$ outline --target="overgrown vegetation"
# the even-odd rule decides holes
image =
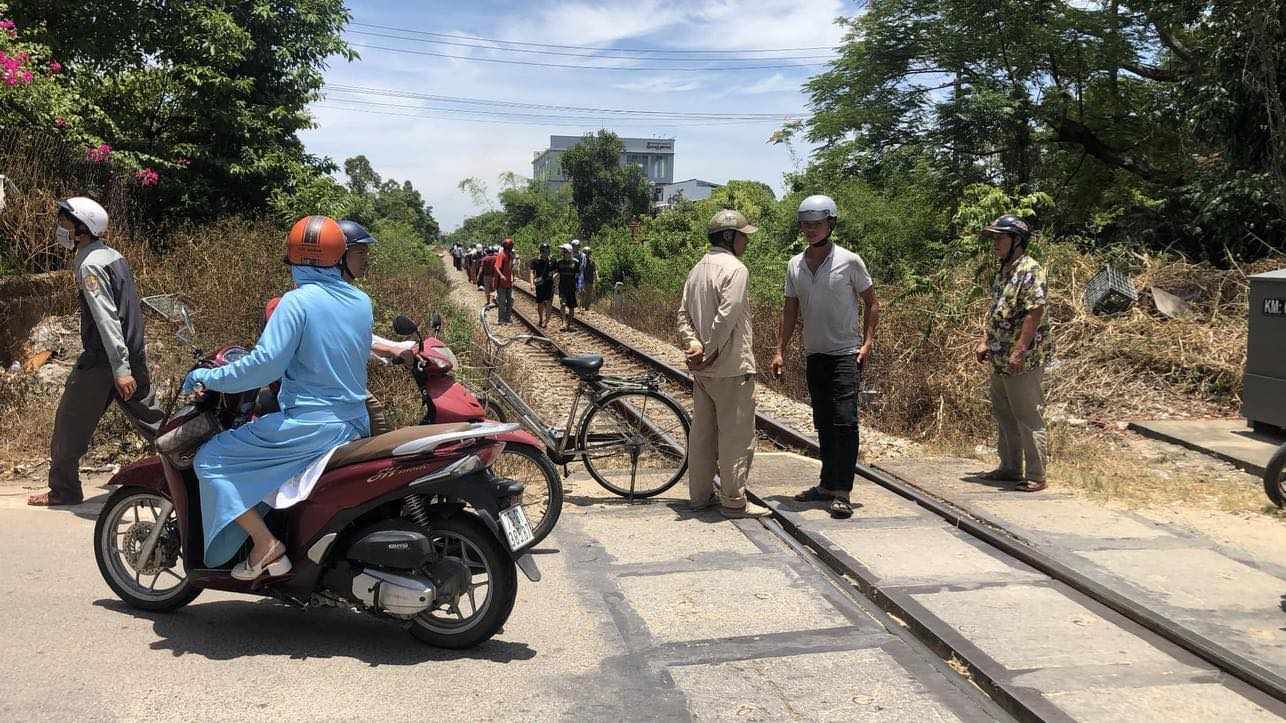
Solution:
[[[178,226],[162,237],[129,222],[136,194],[147,194],[120,168],[82,159],[65,141],[47,136],[15,134],[0,139],[0,164],[23,192],[8,195],[9,205],[0,217],[0,239],[12,239],[0,255],[22,271],[63,268],[70,254],[52,248],[51,230],[58,197],[94,188],[113,216],[108,241],[128,259],[142,295],[177,293],[193,308],[199,346],[209,349],[225,343],[253,344],[260,332],[265,301],[292,287],[288,269],[280,260],[285,231],[278,216],[230,217]],[[449,288],[441,261],[425,242],[423,221],[432,220],[415,190],[394,182],[388,187],[341,188],[335,197],[362,216],[379,241],[373,252],[370,277],[360,283],[375,303],[376,332],[390,337],[392,317],[404,312],[422,320],[436,307],[449,318],[464,317],[445,306]],[[0,360],[24,362],[42,350],[25,346],[31,327],[48,314],[76,338],[75,287],[66,273],[13,278],[3,287],[13,298],[0,298],[0,329],[7,343],[0,347]],[[7,374],[0,370],[0,424],[8,431],[0,441],[0,461],[40,459],[46,452],[60,386],[43,384],[34,373]],[[160,398],[167,400],[191,363],[191,352],[175,339],[170,324],[146,313],[149,363]],[[400,425],[418,420],[420,397],[403,367],[371,369],[370,387],[387,405],[391,420]],[[96,433],[93,459],[128,462],[144,452],[124,417],[113,409]],[[449,329],[459,337],[458,323]]]

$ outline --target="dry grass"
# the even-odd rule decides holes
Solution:
[[[1212,466],[1177,464],[1134,446],[1114,430],[1114,421],[1143,418],[1192,418],[1237,416],[1247,340],[1248,275],[1286,265],[1286,258],[1267,259],[1247,268],[1218,269],[1169,257],[1133,255],[1131,277],[1140,294],[1139,304],[1124,314],[1105,318],[1087,313],[1081,299],[1085,285],[1104,262],[1066,245],[1045,245],[1044,262],[1048,271],[1056,355],[1045,376],[1046,419],[1050,431],[1051,479],[1056,487],[1138,507],[1188,500],[1205,508],[1242,512],[1266,509],[1262,491],[1251,477]],[[876,392],[864,412],[863,423],[955,455],[973,456],[977,445],[990,446],[994,434],[987,389],[989,371],[971,356],[989,300],[984,280],[963,269],[911,294],[885,285],[878,289],[883,308],[876,349],[864,372],[863,386]],[[664,340],[676,342],[673,317],[678,301],[652,289],[632,292],[621,306],[599,310]],[[766,371],[776,339],[780,307],[756,304],[753,323],[758,364]],[[768,382],[769,388],[801,401],[808,399],[797,335],[783,382]],[[1157,311],[1149,289],[1154,286],[1187,300],[1194,312],[1186,319],[1168,319]]]
[[[1056,429],[1051,445],[1056,451],[1050,465],[1051,490],[1071,491],[1093,499],[1120,504],[1132,508],[1156,508],[1178,503],[1189,509],[1219,510],[1236,513],[1263,512],[1286,520],[1265,496],[1259,479],[1212,460],[1201,459],[1199,454],[1159,444],[1146,447],[1122,435],[1106,431],[1073,430],[1063,427]]]
[[[198,344],[207,350],[228,343],[253,344],[260,330],[264,303],[292,287],[288,269],[280,261],[280,241],[283,231],[272,224],[233,219],[177,233],[169,239],[169,250],[162,256],[149,251],[145,244],[129,240],[112,242],[131,262],[142,294],[177,293],[193,308]],[[8,431],[0,440],[0,464],[46,459],[58,394],[42,393],[30,383],[0,383],[0,425]],[[424,320],[434,308],[443,309],[444,316],[460,315],[445,305],[447,283],[439,262],[429,258],[427,265],[374,275],[363,285],[375,303],[376,331],[389,337],[391,318],[401,311]],[[147,313],[148,356],[155,386],[163,403],[172,398],[177,383],[192,363],[190,351],[173,336],[174,329],[167,323]],[[369,387],[387,406],[392,423],[402,425],[420,420],[419,394],[404,367],[371,368]],[[119,410],[112,408],[100,424],[85,465],[128,461],[142,454],[142,445]],[[73,290],[64,288],[61,293],[72,299]]]

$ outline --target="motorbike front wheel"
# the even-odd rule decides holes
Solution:
[[[1282,445],[1275,453],[1265,468],[1264,483],[1265,492],[1272,502],[1278,507],[1286,506],[1286,490],[1284,486],[1286,482],[1286,445]]]
[[[135,487],[125,487],[117,490],[110,496],[98,517],[94,533],[96,559],[102,577],[122,601],[135,608],[155,612],[168,612],[186,605],[198,596],[201,590],[192,586],[183,566],[177,514],[167,499],[156,493]],[[159,525],[151,553],[144,559],[142,553],[147,541]]]
[[[433,521],[433,528],[425,532],[435,553],[435,560],[420,571],[434,580],[439,597],[430,608],[413,618],[410,632],[421,641],[437,647],[459,649],[472,647],[490,638],[500,630],[510,615],[517,595],[517,569],[507,547],[477,518],[465,513]]]

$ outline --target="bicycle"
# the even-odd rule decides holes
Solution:
[[[572,462],[581,461],[595,481],[610,492],[629,499],[653,497],[673,487],[686,472],[690,417],[680,404],[660,389],[661,379],[655,372],[634,379],[601,375],[603,356],[596,354],[562,356],[559,362],[577,375],[578,385],[563,429],[551,426],[500,376],[496,360],[501,351],[515,342],[547,344],[556,349],[553,341],[542,335],[528,334],[499,338],[492,332],[486,313],[497,305],[487,303],[480,312],[480,323],[488,342],[482,388],[470,387],[489,411],[499,406],[514,413],[516,420],[543,442],[550,460],[565,467]],[[583,400],[589,402],[583,415],[579,414]]]

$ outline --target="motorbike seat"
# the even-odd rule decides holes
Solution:
[[[603,365],[603,357],[598,354],[581,354],[563,357],[559,360],[562,365],[569,368],[581,378],[589,379],[597,377]]]
[[[394,450],[403,445],[423,438],[470,429],[471,424],[466,422],[411,426],[374,436],[363,438],[348,443],[335,450],[326,467],[326,471],[375,459],[393,456]]]

